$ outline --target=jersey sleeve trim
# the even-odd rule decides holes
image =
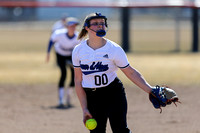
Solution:
[[[50,53],[52,47],[54,43],[52,40],[50,40],[48,46],[47,53]]]
[[[73,65],[73,67],[77,68],[81,66],[77,66]]]
[[[120,68],[125,68],[129,66],[130,64],[127,65],[123,67],[121,67],[117,66]]]

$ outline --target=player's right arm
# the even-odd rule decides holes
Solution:
[[[89,111],[87,107],[87,103],[86,94],[82,86],[82,72],[80,67],[76,67],[74,68],[75,80],[75,87],[76,93],[80,102],[82,108],[83,114],[83,122],[85,123],[87,119],[92,118],[92,116]]]
[[[80,54],[79,56],[81,48],[81,46],[80,45],[76,45],[74,49],[73,48],[72,56],[72,60],[74,68],[74,74],[75,78],[74,79],[75,83],[75,87],[76,93],[80,102],[83,113],[83,121],[85,125],[86,120],[90,118],[92,118],[92,116],[89,111],[88,108],[86,94],[82,86],[82,74],[80,60]]]
[[[47,62],[49,62],[50,56],[50,52],[52,48],[52,46],[53,46],[55,42],[59,41],[59,35],[65,32],[64,28],[63,30],[57,30],[52,34],[51,35],[47,49],[46,63]]]
[[[50,52],[52,47],[54,43],[52,40],[50,40],[48,46],[46,60],[46,62],[49,62],[50,56]]]

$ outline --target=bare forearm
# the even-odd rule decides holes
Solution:
[[[130,79],[135,83],[135,84],[146,92],[149,93],[151,92],[151,87],[141,74],[137,71],[135,69],[135,71],[132,75],[131,77],[134,77]]]
[[[128,71],[124,70],[126,71],[123,70],[123,71],[128,78],[140,88],[144,90],[145,92],[150,93],[151,91],[151,87],[141,74],[135,69],[130,66],[128,69],[127,67]]]
[[[82,73],[80,68],[75,68],[74,71],[75,69],[74,73],[75,71],[75,88],[79,101],[80,102],[83,113],[83,122],[85,123],[87,119],[92,118],[92,116],[89,111],[87,105],[87,97],[85,92],[82,86]]]
[[[81,85],[76,85],[76,93],[77,95],[82,108],[82,110],[83,110],[87,108],[87,105],[86,94]]]

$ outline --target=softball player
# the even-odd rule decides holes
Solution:
[[[55,50],[57,59],[57,63],[60,69],[61,73],[60,79],[58,84],[59,98],[59,103],[58,108],[64,108],[64,89],[67,72],[66,69],[66,65],[70,67],[71,73],[71,81],[68,89],[67,90],[67,107],[69,107],[71,106],[70,101],[70,95],[72,87],[74,87],[74,70],[72,64],[72,58],[71,56],[73,48],[81,41],[77,40],[78,34],[76,31],[76,27],[79,23],[79,22],[76,18],[70,17],[68,18],[67,19],[65,24],[66,28],[64,29],[56,30],[52,35],[50,39],[48,47],[46,60],[49,61],[50,56],[50,52],[53,45],[55,42]]]
[[[72,59],[75,72],[75,89],[81,105],[83,113],[83,122],[85,123],[87,119],[92,118],[96,119],[97,123],[97,127],[89,133],[106,133],[106,127],[107,119],[109,119],[111,127],[113,133],[131,133],[127,125],[127,103],[125,91],[122,82],[118,78],[116,73],[118,68],[134,83],[146,92],[149,93],[151,92],[151,87],[137,70],[130,66],[126,55],[122,48],[117,44],[105,38],[102,37],[106,35],[107,22],[107,18],[100,13],[92,13],[85,18],[84,25],[82,30],[79,35],[80,40],[88,34],[89,38],[82,42],[74,48],[72,55]]]
[[[52,33],[57,30],[60,29],[61,29],[65,28],[65,24],[67,19],[67,15],[65,14],[63,14],[60,19],[60,20],[57,21],[53,24],[52,29]]]

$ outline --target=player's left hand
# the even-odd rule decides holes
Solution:
[[[171,104],[173,102],[177,107],[176,102],[179,102],[180,103],[179,99],[175,91],[165,86],[159,87],[161,86],[156,85],[158,86],[153,87],[151,93],[149,95],[149,99],[153,105],[156,109],[160,109],[161,110],[160,114],[162,112],[162,108],[160,107],[165,107],[167,105]]]

